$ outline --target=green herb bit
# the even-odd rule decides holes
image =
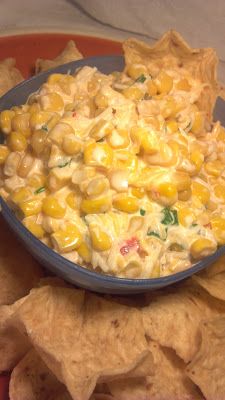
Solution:
[[[62,164],[58,165],[58,168],[63,168],[67,166],[68,164],[69,166],[71,162],[71,158],[70,160]]]
[[[38,194],[44,192],[45,191],[45,187],[43,186],[44,187],[40,187],[36,190],[35,190],[34,194]]]
[[[41,129],[47,132],[48,132],[48,127],[45,123],[44,125],[42,125]]]
[[[144,74],[142,74],[134,81],[137,83],[144,83],[147,78],[146,78]]]
[[[160,235],[156,232],[154,231],[148,231],[147,234],[147,236],[153,236],[158,238],[161,239]]]
[[[199,225],[197,223],[193,223],[192,222],[191,227],[195,227]]]
[[[145,210],[141,208],[140,211],[140,215],[143,216],[146,214],[146,210]]]
[[[162,224],[167,225],[178,225],[178,218],[177,211],[175,210],[173,210],[168,207],[167,207],[162,210],[162,211],[164,215],[163,219],[161,221]]]

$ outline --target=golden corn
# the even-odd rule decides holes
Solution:
[[[27,181],[28,185],[34,188],[35,189],[37,189],[41,187],[44,187],[46,182],[46,176],[42,174],[32,174],[28,179]]]
[[[70,192],[67,196],[66,199],[66,203],[74,210],[78,210],[78,201],[76,196],[74,192]]]
[[[57,198],[56,198],[52,196],[47,196],[43,201],[42,211],[48,216],[55,218],[63,218],[65,215],[66,211],[65,207],[60,204]]]
[[[145,193],[145,192],[144,188],[137,188],[133,187],[131,190],[131,194],[135,197],[136,197],[140,199],[144,197]]]
[[[193,242],[190,248],[190,252],[193,258],[196,259],[200,259],[204,257],[208,256],[212,254],[216,251],[216,245],[212,240],[205,238],[201,237]]]
[[[88,196],[98,196],[102,194],[104,192],[109,189],[109,182],[107,178],[105,177],[97,177],[90,181],[87,187],[86,192]]]
[[[90,225],[89,228],[90,235],[91,241],[93,248],[97,251],[106,251],[110,249],[112,245],[112,240],[108,234],[101,230],[101,228],[96,225]]]
[[[125,150],[117,150],[115,153],[115,159],[116,157],[115,163],[115,167],[122,170],[124,169],[129,171],[132,172],[136,172],[138,167],[138,158],[133,154],[129,151]]]
[[[0,166],[2,163],[3,165],[8,156],[10,152],[7,146],[3,145],[0,145]]]
[[[192,151],[190,155],[190,161],[194,164],[195,168],[195,173],[198,173],[200,170],[203,164],[204,160],[204,155],[198,150],[196,149]]]
[[[106,143],[92,143],[88,145],[87,145],[85,149],[84,150],[84,161],[86,165],[96,166],[108,168],[112,166],[113,160],[113,152],[111,147]]]
[[[221,199],[224,203],[225,201],[225,185],[223,184],[218,184],[214,186],[214,192],[217,198]]]
[[[186,191],[190,190],[191,186],[191,182],[192,182],[190,177],[188,174],[188,173],[180,171],[175,171],[172,175],[172,179],[173,181],[176,185],[178,192]]]
[[[47,123],[50,119],[52,117],[52,113],[45,111],[41,111],[37,112],[33,112],[30,116],[30,128],[33,130],[41,129],[41,127]]]
[[[202,132],[204,128],[204,118],[202,113],[198,111],[194,113],[194,121],[191,128],[191,132],[194,134],[198,134]]]
[[[157,88],[157,92],[160,94],[167,94],[172,90],[173,86],[173,78],[165,72],[163,71],[161,71],[158,75],[155,81]]]
[[[81,201],[80,208],[82,212],[86,214],[90,214],[103,213],[107,211],[111,208],[111,199],[108,197],[104,197],[102,198],[95,199],[87,200],[89,199],[84,199]]]
[[[91,261],[91,253],[89,248],[85,242],[82,242],[78,249],[77,248],[77,252],[82,259],[87,263],[90,263]]]
[[[82,241],[82,236],[81,234],[75,225],[67,223],[64,229],[60,229],[52,234],[51,237],[54,246],[60,253],[64,253],[69,252],[76,249],[81,245]]]
[[[30,114],[36,113],[40,111],[40,107],[39,103],[34,102],[33,104],[29,105],[29,109],[28,110]]]
[[[125,195],[116,195],[113,199],[113,207],[121,211],[129,213],[134,213],[138,211],[139,207],[139,203],[137,199],[137,198],[132,197],[124,194]]]
[[[178,219],[180,224],[186,227],[189,227],[193,223],[195,219],[195,215],[192,209],[185,207],[178,209]]]
[[[41,239],[43,238],[45,233],[41,225],[36,222],[37,221],[32,220],[29,218],[25,218],[23,221],[24,226],[35,236],[39,239]]]
[[[156,154],[148,155],[147,158],[148,163],[152,165],[167,166],[171,166],[176,164],[177,160],[177,155],[175,151],[174,153],[173,147],[168,144],[163,142],[159,142],[159,150]]]
[[[145,153],[151,155],[157,153],[160,149],[160,143],[157,135],[154,131],[150,131],[146,133],[148,134],[142,136],[141,141],[141,147]]]
[[[60,119],[60,115],[56,114],[55,114],[47,121],[46,125],[46,129],[47,127],[48,131],[51,131],[56,125],[59,121]]]
[[[31,133],[29,127],[30,113],[25,113],[21,114],[17,114],[13,117],[11,122],[12,130],[21,132],[21,133],[25,132],[25,134],[24,136],[28,137]]]
[[[11,110],[5,110],[0,113],[0,130],[5,134],[9,134],[12,129],[11,124],[12,119],[15,115],[15,112]]]
[[[177,188],[175,184],[170,182],[164,182],[160,184],[159,184],[156,189],[151,191],[152,196],[155,201],[159,202],[164,205],[169,205],[167,206],[174,204],[177,200],[178,193],[177,192]]]
[[[107,141],[112,148],[117,149],[121,149],[126,148],[129,146],[130,142],[128,131],[124,129],[114,129],[107,137]]]
[[[157,87],[156,82],[155,84],[154,80],[149,80],[147,83],[147,91],[150,96],[155,96],[157,93],[157,89],[158,91]]]
[[[13,203],[18,205],[19,204],[31,198],[32,196],[32,192],[29,188],[25,187],[15,190],[11,195],[10,198]]]
[[[210,221],[212,228],[213,233],[219,245],[224,245],[225,243],[225,218],[222,217],[218,215],[213,215],[210,219]]]
[[[207,205],[210,199],[210,192],[208,188],[202,184],[196,181],[193,181],[192,184],[192,195],[197,197],[201,202],[202,204]]]
[[[103,109],[107,107],[108,105],[108,100],[106,96],[99,92],[95,97],[95,103],[98,108],[103,108]]]
[[[40,96],[39,99],[40,104],[41,108],[43,111],[54,112],[60,112],[63,110],[64,106],[64,102],[62,98],[58,93],[54,92],[48,94]]]
[[[62,148],[65,153],[69,155],[75,155],[82,151],[82,142],[77,139],[75,135],[72,133],[71,133],[64,136],[62,144]]]
[[[185,201],[189,200],[191,197],[192,193],[191,189],[186,189],[188,190],[179,191],[178,194],[178,200]]]
[[[44,150],[46,143],[47,136],[45,131],[40,129],[41,130],[35,130],[31,138],[30,143],[32,148],[37,155],[40,154]]]
[[[23,178],[27,177],[28,173],[30,172],[33,165],[34,160],[33,156],[29,153],[26,153],[21,160],[19,167],[17,172],[19,176]]]
[[[22,133],[12,131],[14,132],[11,132],[8,138],[7,143],[11,150],[12,151],[24,151],[27,147],[27,141],[25,137]]]
[[[131,100],[134,101],[136,100],[137,101],[141,99],[144,95],[144,93],[139,87],[131,86],[124,89],[123,89],[122,93],[126,98]]]
[[[178,131],[178,126],[177,122],[173,119],[169,119],[171,120],[167,120],[166,125],[167,132],[170,133],[168,134],[174,133]]]
[[[141,75],[146,75],[148,73],[147,70],[146,66],[139,64],[130,64],[127,69],[127,73],[131,78],[135,80]]]
[[[42,202],[40,199],[34,198],[32,198],[30,199],[19,203],[19,207],[25,217],[30,217],[28,216],[36,215],[40,213],[42,209]]]
[[[204,168],[206,172],[210,175],[217,177],[219,177],[224,169],[225,168],[224,163],[223,164],[220,160],[216,160],[214,161],[210,161],[204,164]]]
[[[182,78],[184,79],[181,79],[178,81],[176,85],[176,89],[189,92],[191,88],[191,86],[186,78]]]
[[[106,120],[102,119],[100,119],[91,129],[88,135],[96,140],[99,140],[103,138],[112,132],[113,128],[113,124],[110,122]]]

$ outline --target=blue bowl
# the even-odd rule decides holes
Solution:
[[[135,294],[165,287],[183,280],[200,271],[214,262],[225,252],[225,246],[223,246],[211,256],[207,257],[186,270],[177,273],[169,276],[151,279],[131,279],[119,278],[101,274],[87,269],[76,264],[68,260],[51,249],[31,234],[16,217],[14,213],[9,207],[4,200],[0,198],[1,211],[4,218],[12,230],[27,249],[41,264],[55,274],[76,285],[96,292],[125,295],[126,294]],[[85,66],[83,65],[95,66],[104,73],[109,73],[118,70],[122,70],[124,66],[124,61],[122,56],[100,56],[85,59],[69,63],[50,70],[21,83],[4,95],[0,100],[0,111],[25,103],[29,95],[37,90],[46,80],[49,75],[53,73],[73,73],[76,69]],[[223,122],[225,119],[223,113],[224,106],[222,101],[218,101],[216,107],[215,112],[216,118]]]

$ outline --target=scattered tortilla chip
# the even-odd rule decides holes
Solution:
[[[74,289],[51,287],[46,286],[32,291],[14,315],[14,323],[20,330],[25,331],[32,343],[43,360],[56,377],[65,384],[72,397],[78,400],[85,400],[89,398],[94,390],[97,381],[103,382],[133,370],[149,352],[144,332],[141,313],[136,309],[108,302],[101,298],[89,293],[85,296],[84,292]]]
[[[202,340],[200,349],[196,354],[194,358],[187,368],[187,372],[189,376],[199,387],[207,400],[221,400],[225,398],[225,315],[221,318],[217,318],[203,323],[201,327]]]
[[[198,389],[187,376],[185,372],[185,364],[181,359],[177,357],[174,351],[170,349],[163,348],[156,343],[151,341],[149,345],[150,350],[152,353],[154,361],[154,375],[145,378],[133,379],[126,379],[115,381],[108,383],[109,390],[114,396],[120,400],[178,400],[182,399],[189,400],[197,400],[202,399]]]
[[[9,389],[9,394],[11,399],[16,400],[22,400],[26,399],[33,400],[49,400],[50,395],[53,398],[58,395],[66,394],[66,389],[64,385],[60,383],[47,367],[34,349],[31,349],[25,356],[17,365],[14,369],[11,375]]]
[[[0,373],[11,370],[17,363],[26,353],[30,349],[30,344],[27,340],[17,329],[12,326],[8,326],[8,321],[11,316],[15,310],[16,304],[13,306],[1,306],[0,309]],[[17,305],[21,304],[21,300],[19,300]]]
[[[43,275],[42,269],[39,265],[17,239],[9,229],[1,215],[0,218],[0,244],[1,242],[0,251],[0,280],[1,284],[0,297],[0,305],[4,305],[11,304],[20,298],[28,294],[31,288],[37,285],[40,279]]]
[[[171,30],[162,35],[164,36],[152,46],[133,38],[127,40],[123,43],[123,47],[125,54],[126,66],[135,63],[141,63],[146,65],[153,76],[162,68],[175,67],[179,68],[183,67],[190,72],[192,77],[198,79],[204,85],[197,104],[201,110],[205,111],[208,119],[211,123],[213,109],[218,95],[223,95],[224,89],[217,83],[217,72],[218,58],[214,49],[210,48],[196,49],[192,49],[186,42],[178,32]]]
[[[54,59],[52,60],[37,59],[35,65],[35,72],[36,74],[55,67],[64,64],[81,59],[83,58],[82,54],[78,50],[74,41],[70,40],[67,44],[63,51]]]
[[[213,277],[207,278],[209,277],[194,276],[192,277],[193,281],[206,290],[212,296],[216,298],[221,300],[225,300],[225,273],[219,273],[221,274],[217,274]]]
[[[157,297],[151,302],[149,306],[142,309],[143,321],[146,333],[151,339],[156,341],[163,346],[173,348],[179,357],[188,362],[192,359],[199,347],[201,337],[199,329],[199,325],[202,320],[213,318],[220,314],[225,312],[225,305],[208,295],[205,291],[200,288],[194,287],[181,287],[173,293],[161,295]]]
[[[207,278],[213,277],[217,274],[222,273],[220,272],[225,272],[225,255],[223,255],[215,262],[207,268],[197,275],[198,276],[205,277],[209,277]]]
[[[24,80],[24,79],[20,72],[15,66],[16,62],[14,58],[7,58],[1,61],[0,62],[0,96],[1,96],[13,87],[19,83]]]

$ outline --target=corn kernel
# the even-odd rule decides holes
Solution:
[[[95,103],[98,108],[103,108],[103,109],[107,107],[108,105],[108,100],[106,96],[99,92],[95,97]]]
[[[21,132],[22,133],[25,131],[30,133],[29,127],[30,113],[24,113],[22,114],[18,114],[13,117],[11,122],[12,130]],[[24,135],[26,136],[29,134],[27,133]]]
[[[84,161],[86,165],[89,165],[103,167],[108,168],[112,166],[113,160],[113,152],[110,146],[106,143],[92,143],[88,145],[87,145],[85,149],[84,150]]]
[[[143,119],[145,122],[149,127],[154,129],[155,130],[160,130],[160,123],[158,119],[156,118],[158,117],[150,116],[143,116]]]
[[[46,176],[41,174],[32,174],[28,179],[27,184],[35,189],[37,189],[41,187],[45,186],[46,180]]]
[[[162,102],[161,111],[162,116],[166,119],[168,118],[172,118],[176,117],[177,114],[180,110],[181,106],[178,105],[173,97],[169,96],[171,97],[166,98],[165,101]]]
[[[210,193],[209,189],[202,184],[196,181],[193,181],[192,184],[192,195],[197,197],[201,202],[202,204],[207,205],[210,199]]]
[[[86,192],[88,196],[98,196],[102,194],[104,192],[109,189],[109,182],[107,178],[103,177],[98,177],[93,179],[89,182],[89,183],[87,187]]]
[[[154,80],[149,80],[147,83],[147,91],[150,96],[155,96],[157,93],[157,89],[158,91],[157,87],[156,82],[155,84]]]
[[[31,139],[30,143],[32,148],[37,155],[41,153],[44,149],[46,145],[47,136],[45,131],[41,130],[35,130],[31,138]]]
[[[188,190],[179,191],[178,194],[178,200],[185,201],[189,200],[191,197],[192,193],[191,189],[186,189]]]
[[[65,215],[66,209],[59,203],[58,199],[52,196],[48,196],[43,200],[43,204],[42,211],[47,215],[54,218],[63,218]]]
[[[72,250],[76,250],[81,245],[82,239],[81,233],[79,231],[75,225],[71,224],[67,224],[64,229],[60,229],[52,234],[51,237],[54,246],[60,253],[64,253],[72,251]]]
[[[60,119],[60,115],[56,114],[55,114],[47,121],[46,125],[46,129],[47,127],[48,131],[50,131],[56,126]]]
[[[15,204],[20,204],[20,203],[25,201],[32,197],[32,193],[30,189],[25,187],[18,189],[13,192],[10,197],[11,201]]]
[[[29,109],[28,110],[30,114],[36,113],[40,111],[40,105],[38,103],[34,102],[33,104],[29,105]]]
[[[210,175],[217,177],[219,177],[224,169],[225,168],[224,163],[223,164],[220,160],[216,160],[214,161],[210,161],[206,163],[205,163],[204,167],[206,172]]]
[[[81,140],[80,142],[73,133],[71,133],[64,136],[62,144],[62,148],[65,153],[69,155],[75,155],[81,152],[82,148],[82,145]]]
[[[33,112],[30,116],[30,127],[32,130],[41,129],[41,127],[47,123],[50,119],[52,117],[52,113],[45,111],[41,111],[37,112]]]
[[[225,185],[223,184],[218,184],[214,186],[214,192],[217,198],[221,199],[224,203],[225,201]]]
[[[146,133],[148,134],[142,136],[141,141],[141,147],[145,153],[151,155],[157,153],[160,149],[160,143],[158,137],[154,131],[150,131]]]
[[[159,150],[156,154],[148,155],[147,157],[147,161],[149,164],[163,166],[171,166],[176,164],[177,162],[177,156],[178,156],[172,147],[168,144],[163,142],[159,142]]]
[[[156,189],[151,191],[152,198],[156,201],[159,202],[164,205],[169,205],[167,206],[174,204],[177,200],[177,190],[176,185],[170,182],[164,182],[160,184],[159,184]]]
[[[131,194],[135,197],[136,197],[140,199],[144,197],[145,196],[145,192],[144,188],[137,188],[133,187],[131,190]]]
[[[216,249],[216,245],[212,240],[205,238],[199,238],[193,242],[190,248],[190,252],[193,258],[196,259],[200,259],[204,257],[208,256],[214,253]]]
[[[111,133],[107,136],[107,140],[111,147],[117,149],[122,149],[128,147],[130,143],[129,134],[128,136],[128,131],[124,129],[113,129]]]
[[[178,126],[177,122],[173,119],[169,119],[171,120],[167,120],[166,125],[167,132],[170,133],[168,134],[174,133],[178,131]]]
[[[91,241],[93,248],[97,251],[106,251],[110,249],[112,245],[112,240],[109,235],[102,231],[100,227],[94,225],[90,225],[89,228]]]
[[[137,199],[128,195],[116,195],[113,200],[113,207],[121,211],[129,213],[134,213],[138,211],[139,207],[139,203]]]
[[[9,134],[12,129],[11,124],[12,118],[14,117],[15,113],[14,111],[10,110],[5,110],[0,113],[0,130],[5,134]]]
[[[3,145],[0,145],[0,166],[2,163],[3,165],[8,156],[10,152],[7,146]]]
[[[41,239],[43,238],[45,233],[41,225],[36,222],[37,221],[32,220],[29,218],[25,218],[23,221],[24,226],[35,236],[39,239]]]
[[[122,93],[126,98],[131,100],[134,101],[136,100],[137,101],[141,99],[144,95],[143,91],[138,87],[131,86],[124,89],[123,89]]]
[[[42,202],[40,199],[32,198],[30,199],[19,203],[19,207],[25,217],[30,217],[28,216],[36,215],[40,213],[42,209]]]
[[[33,156],[29,153],[26,153],[23,157],[18,168],[18,170],[17,172],[19,176],[23,178],[27,177],[28,173],[30,172],[33,165],[34,160]]]
[[[58,93],[54,92],[48,94],[40,96],[39,100],[41,108],[43,111],[54,112],[59,112],[63,110],[64,106],[64,102],[62,98]]]
[[[128,76],[135,80],[141,75],[144,74],[144,75],[147,74],[147,69],[144,65],[138,64],[130,64],[127,69],[127,72]]]
[[[23,151],[26,149],[27,145],[27,141],[23,134],[19,132],[13,132],[15,131],[11,132],[8,138],[8,141],[7,141],[9,148],[10,146],[11,151]]]
[[[191,226],[191,225],[195,219],[195,216],[193,211],[189,208],[184,207],[179,209],[178,210],[178,219],[180,224],[186,227]]]
[[[157,90],[159,94],[167,94],[172,90],[173,86],[173,78],[165,72],[163,71],[161,71],[158,75],[156,80],[155,78],[156,87],[157,85]]]
[[[66,203],[74,210],[78,210],[78,200],[74,192],[70,192],[67,196],[66,199]]]
[[[221,126],[217,135],[217,140],[220,141],[225,142],[225,131],[224,127]]]
[[[77,252],[82,259],[87,263],[90,263],[91,261],[91,253],[89,248],[85,242],[81,243],[81,244],[77,250]]]
[[[198,134],[202,132],[204,128],[204,118],[201,112],[196,112],[194,116],[194,121],[191,128],[191,132],[194,134]]]
[[[198,173],[200,171],[204,161],[204,155],[198,150],[196,149],[192,151],[190,155],[190,161],[194,164],[195,168],[195,173]]]
[[[191,182],[192,182],[190,177],[187,172],[177,171],[173,173],[172,176],[173,181],[176,185],[178,192],[186,191],[190,190],[191,186]]]
[[[180,90],[189,92],[191,88],[191,86],[186,78],[182,78],[184,79],[181,79],[177,82],[176,87],[177,90]]]
[[[112,132],[113,128],[113,124],[108,121],[103,119],[100,119],[91,129],[88,135],[96,140],[99,140],[103,138]]]
[[[102,198],[95,199],[87,200],[89,199],[84,199],[81,201],[80,208],[83,213],[87,214],[91,214],[102,213],[108,211],[111,207],[111,199],[108,197],[104,197]]]
[[[122,170],[125,169],[131,172],[136,172],[138,167],[138,159],[135,155],[130,152],[126,150],[117,150],[115,153],[116,163],[115,167]]]
[[[210,219],[210,221],[212,228],[213,233],[219,245],[224,245],[225,243],[225,218],[222,217],[218,215],[213,215]]]

